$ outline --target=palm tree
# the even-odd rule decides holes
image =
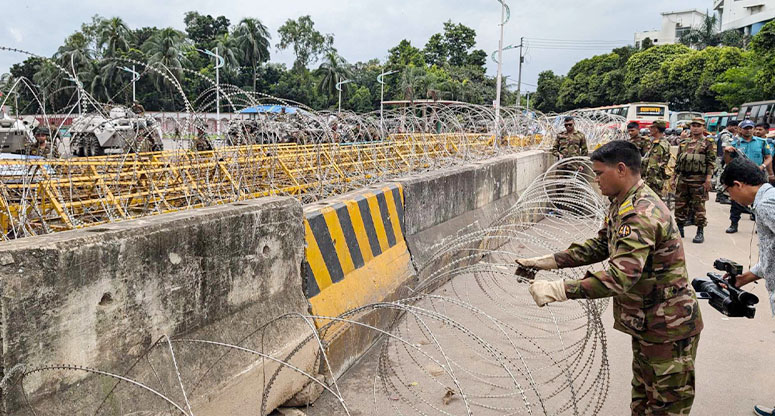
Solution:
[[[325,59],[316,72],[322,77],[318,85],[319,90],[324,93],[332,96],[337,95],[336,84],[347,79],[352,76],[352,72],[348,64],[344,58],[339,55],[334,50],[330,50],[326,55]],[[347,85],[345,85],[344,91],[345,93]]]
[[[216,37],[214,47],[217,48],[218,54],[225,60],[225,66],[224,71],[233,71],[240,66],[241,51],[237,43],[237,40],[233,34],[225,33]]]
[[[237,44],[242,53],[241,54],[242,59],[251,66],[253,73],[253,91],[256,91],[257,75],[257,68],[261,63],[269,60],[269,40],[271,36],[267,28],[259,19],[251,18],[245,18],[239,24],[234,32]]]
[[[104,56],[109,57],[115,56],[116,52],[129,50],[133,39],[133,34],[121,18],[115,17],[108,20],[102,21],[98,29],[97,38],[97,47],[101,49],[104,47]]]
[[[413,102],[415,95],[415,91],[425,79],[426,75],[423,68],[413,67],[406,67],[402,74],[401,81],[401,87],[404,93],[404,98]]]
[[[682,35],[679,41],[684,44],[691,47],[696,47],[699,49],[703,49],[710,46],[716,46],[721,43],[721,39],[719,35],[719,29],[718,20],[716,15],[711,15],[706,13],[706,15],[702,23],[699,27],[690,29],[690,30]]]
[[[183,66],[187,61],[183,54],[185,35],[181,32],[172,28],[166,28],[158,31],[151,36],[141,47],[148,57],[148,63],[152,65],[168,68],[171,73],[179,79],[182,78],[182,70]]]

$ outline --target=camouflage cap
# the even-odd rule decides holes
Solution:
[[[707,125],[704,119],[705,118],[696,117],[691,120],[690,124],[699,124],[703,126]]]
[[[667,124],[665,120],[661,120],[655,120],[652,124],[652,126],[659,128],[666,128],[667,126]]]

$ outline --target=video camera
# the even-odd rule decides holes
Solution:
[[[723,314],[730,317],[745,317],[749,319],[753,319],[755,315],[755,306],[759,301],[758,297],[751,293],[740,289],[736,287],[736,278],[742,273],[743,269],[742,265],[727,259],[721,259],[714,260],[714,269],[725,272],[730,276],[726,281],[722,275],[715,273],[707,273],[707,278],[697,278],[692,281],[692,285],[697,293],[699,299],[708,299],[710,305]]]

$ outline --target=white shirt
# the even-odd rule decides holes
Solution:
[[[775,189],[772,185],[765,183],[758,191],[754,201],[753,208],[756,215],[756,225],[759,241],[759,262],[751,268],[751,272],[758,277],[765,279],[767,288],[770,295],[770,302],[773,314],[775,317]]]

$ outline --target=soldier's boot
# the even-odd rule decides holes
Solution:
[[[736,222],[732,222],[730,226],[726,231],[726,233],[730,234],[737,233],[738,231],[738,223]]]
[[[692,239],[693,243],[695,243],[700,244],[704,242],[704,231],[703,227],[698,227],[697,229],[697,233],[693,240]]]
[[[684,224],[683,223],[679,223],[681,224],[678,224],[678,229],[681,237],[684,238],[685,236],[684,228]]]

